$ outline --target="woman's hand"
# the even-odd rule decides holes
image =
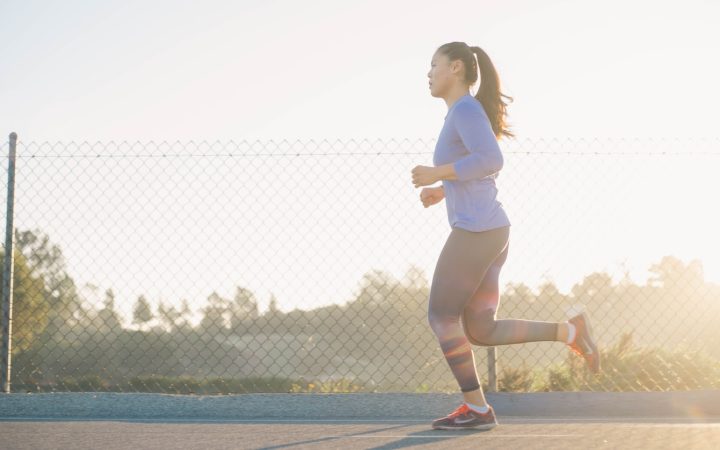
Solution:
[[[439,173],[437,167],[425,166],[417,166],[412,169],[412,176],[413,184],[417,187],[430,185],[440,180]]]
[[[439,202],[444,198],[444,189],[441,187],[435,187],[431,188],[423,188],[420,194],[420,197],[424,207],[426,208]]]

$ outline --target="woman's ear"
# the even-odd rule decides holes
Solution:
[[[453,61],[452,61],[450,65],[451,72],[456,75],[460,75],[463,69],[462,63],[460,59]]]

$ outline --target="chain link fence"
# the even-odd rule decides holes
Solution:
[[[15,168],[12,333],[12,391],[104,391],[190,393],[284,392],[455,392],[459,390],[427,321],[427,301],[434,265],[449,231],[444,202],[424,209],[409,172],[415,165],[431,165],[435,139],[336,140],[332,141],[52,143],[18,142]],[[720,227],[715,196],[720,190],[720,139],[571,139],[501,140],[506,165],[496,181],[500,197],[512,223],[509,256],[501,274],[501,296],[498,317],[564,321],[578,308],[589,312],[603,355],[604,371],[595,377],[561,342],[543,342],[474,349],[479,374],[486,389],[506,391],[592,390],[609,391],[720,389],[720,249],[715,234]],[[490,374],[488,355],[498,362]]]

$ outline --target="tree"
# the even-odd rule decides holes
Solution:
[[[229,327],[233,313],[230,301],[222,297],[214,291],[207,299],[207,305],[203,310],[204,315],[199,327],[205,332],[211,334],[217,334],[225,330]]]
[[[559,302],[565,299],[564,297],[552,280],[547,280],[542,283],[538,288],[538,293],[537,297],[543,300],[549,300],[555,302]]]
[[[277,300],[274,294],[272,294],[269,302],[268,309],[265,315],[267,319],[267,323],[269,327],[271,332],[279,333],[280,332],[279,328],[282,323],[282,319],[283,313],[279,309],[277,305]]]
[[[424,289],[429,287],[428,281],[424,271],[420,267],[415,265],[411,265],[405,273],[402,282],[407,286],[419,290]]]
[[[533,293],[530,287],[524,283],[520,282],[519,283],[509,282],[506,286],[503,296],[507,298],[509,303],[522,304],[530,303],[534,301],[536,297]]]
[[[178,328],[188,329],[191,328],[190,321],[190,316],[192,315],[192,311],[190,310],[189,305],[187,299],[183,299],[181,302],[181,307],[179,312],[178,323]]]
[[[574,285],[571,289],[571,291],[576,298],[582,298],[595,297],[599,296],[603,298],[613,292],[613,282],[611,277],[608,273],[602,272],[595,272],[584,277],[583,281]]]
[[[161,300],[158,305],[157,312],[157,316],[161,323],[167,331],[172,331],[177,328],[178,324],[178,320],[180,317],[180,312],[173,306],[166,306]]]
[[[103,308],[98,311],[96,318],[96,325],[99,331],[104,332],[119,331],[122,326],[119,315],[115,309],[115,299],[113,291],[111,289],[107,289],[105,293],[105,298],[103,302]]]
[[[234,295],[232,304],[230,306],[231,315],[230,322],[231,327],[236,333],[240,334],[246,331],[245,325],[253,323],[259,316],[259,309],[257,299],[254,293],[250,290],[246,288],[238,286]]]
[[[666,256],[657,264],[653,264],[649,270],[654,275],[649,280],[650,286],[660,286],[671,289],[676,289],[681,290],[686,289],[695,290],[704,283],[704,277],[702,263],[698,260],[692,260],[689,264],[685,264],[679,259],[673,256]]]
[[[16,247],[26,259],[28,267],[34,275],[42,278],[44,285],[43,295],[48,306],[48,322],[45,334],[52,335],[58,334],[65,335],[78,324],[81,318],[88,313],[83,310],[75,282],[67,273],[65,260],[59,247],[50,243],[50,238],[39,230],[29,231],[15,230],[15,237]]]
[[[275,295],[271,293],[271,296],[268,307],[268,314],[272,315],[276,315],[280,313],[280,311],[277,305],[277,299]]]
[[[235,312],[237,318],[247,318],[254,319],[258,317],[259,315],[258,303],[255,294],[249,289],[238,286],[233,299]]]
[[[23,254],[16,248],[14,252],[13,295],[12,324],[12,348],[13,354],[26,350],[32,346],[37,336],[41,334],[47,326],[49,318],[49,305],[45,298],[45,286],[42,278],[34,274]],[[4,274],[2,274],[2,284],[0,288],[0,294],[4,288]],[[4,251],[1,256],[4,260]]]
[[[138,299],[134,307],[133,312],[133,324],[139,325],[141,327],[146,324],[153,319],[153,314],[151,310],[150,305],[146,298],[142,294]]]
[[[363,275],[360,284],[360,292],[355,300],[361,304],[371,305],[380,304],[385,304],[397,282],[391,274],[380,270],[372,270]]]

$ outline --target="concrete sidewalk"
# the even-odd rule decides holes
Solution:
[[[208,396],[125,393],[52,393],[32,394],[0,394],[0,420],[17,419],[106,420],[124,419],[131,420],[206,420],[281,419],[403,419],[432,419],[452,411],[463,400],[459,393],[448,394],[434,393],[337,393],[333,394],[285,393]],[[720,391],[682,391],[678,392],[560,392],[538,393],[491,393],[486,396],[499,416],[591,418],[595,417],[720,419]]]

